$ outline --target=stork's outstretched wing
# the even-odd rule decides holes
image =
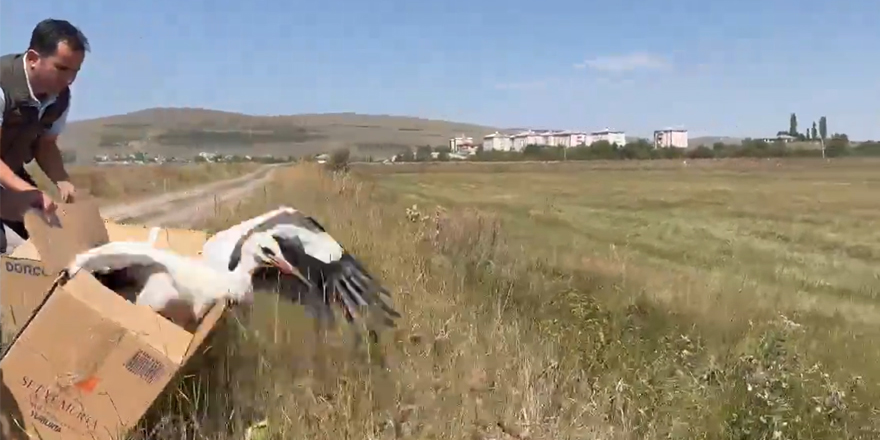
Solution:
[[[169,293],[179,295],[182,299],[203,305],[229,295],[236,299],[249,292],[250,280],[244,285],[237,285],[238,279],[229,272],[211,267],[202,260],[178,254],[170,250],[154,248],[149,242],[110,242],[78,254],[66,268],[67,276],[71,277],[84,268],[91,272],[104,272],[125,269],[137,269],[127,271],[129,276],[136,278],[152,277],[158,272],[167,274],[166,280],[172,282],[176,292]]]
[[[177,254],[172,251],[154,248],[151,242],[110,242],[78,254],[64,270],[70,278],[82,269],[95,274],[100,281],[127,299],[139,305],[146,305],[177,324],[185,327],[200,316],[205,307],[213,303],[229,284],[229,279],[223,279],[223,273],[210,267],[201,261]],[[181,308],[181,302],[188,303],[187,307]],[[176,307],[168,308],[176,303]]]
[[[76,255],[66,269],[68,276],[72,277],[80,270],[84,269],[91,272],[98,271],[103,272],[123,269],[134,266],[159,266],[167,272],[176,272],[184,266],[191,265],[186,258],[170,251],[154,248],[150,242],[109,242]]]

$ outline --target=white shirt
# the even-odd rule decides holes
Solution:
[[[58,95],[49,96],[44,102],[37,99],[32,89],[28,78],[27,82],[31,100],[30,105],[38,108],[38,117],[42,117],[45,111],[50,105],[56,101]],[[54,123],[50,129],[45,133],[49,135],[59,135],[65,127],[70,106],[68,104],[68,107]],[[0,90],[0,124],[2,124],[3,114],[5,111],[5,95],[1,87]],[[28,76],[28,70],[26,65],[25,68],[25,75]],[[21,63],[25,63],[24,58]]]

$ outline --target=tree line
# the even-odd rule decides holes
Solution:
[[[598,141],[588,146],[566,147],[535,145],[528,145],[521,152],[507,151],[483,151],[478,147],[477,153],[467,159],[474,161],[503,161],[536,160],[550,161],[563,160],[633,160],[703,158],[747,158],[822,157],[822,150],[818,145],[814,148],[791,147],[788,143],[781,141],[769,142],[759,139],[745,139],[739,144],[727,144],[718,142],[710,146],[702,145],[691,149],[675,148],[654,148],[653,144],[644,138],[621,146],[604,141]],[[845,134],[834,134],[825,144],[825,157],[859,156],[864,157],[880,156],[880,142],[870,141],[852,145]],[[421,146],[409,153],[397,155],[396,161],[413,162],[450,160],[448,146],[433,147],[429,146]],[[438,153],[435,158],[431,153]]]
[[[791,113],[789,121],[789,130],[781,130],[777,132],[777,136],[786,135],[791,137],[799,141],[814,141],[819,140],[823,142],[828,139],[828,132],[827,119],[825,116],[821,116],[817,122],[813,121],[811,126],[805,129],[803,133],[798,131],[798,119],[796,113]],[[835,137],[846,136],[840,134],[834,134],[831,138]]]
[[[797,114],[791,112],[788,130],[777,131],[777,139],[773,141],[746,138],[739,144],[728,144],[718,142],[710,146],[702,145],[695,148],[655,148],[649,140],[643,139],[621,146],[601,140],[590,145],[565,148],[556,146],[528,145],[521,152],[505,151],[483,151],[481,147],[477,147],[477,153],[468,159],[476,161],[560,160],[598,160],[631,159],[639,160],[687,158],[724,158],[747,157],[761,158],[778,157],[832,157],[855,156],[880,156],[880,142],[870,141],[852,145],[845,133],[832,133],[829,138],[827,117],[822,116],[802,132],[799,131]],[[396,161],[450,161],[449,146],[432,147],[427,145],[397,156]],[[790,145],[789,140],[798,142]]]

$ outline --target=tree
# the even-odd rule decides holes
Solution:
[[[797,117],[795,113],[792,113],[790,117],[790,125],[789,132],[788,134],[793,137],[797,137],[798,136],[798,132],[797,130],[798,126]]]
[[[818,139],[817,134],[818,133],[817,126],[816,122],[814,121],[812,125],[812,126],[809,138],[812,140],[814,140]]]
[[[686,155],[688,158],[695,159],[707,159],[715,157],[715,150],[703,145],[701,145],[696,148],[687,152]]]
[[[522,151],[522,154],[525,156],[536,157],[541,156],[543,152],[542,150],[542,146],[535,144],[526,145]]]
[[[423,146],[418,146],[416,152],[415,157],[415,161],[430,161],[432,157],[431,152],[432,154],[432,147],[429,145],[425,145]]]
[[[601,140],[592,143],[589,148],[589,151],[593,157],[605,159],[610,159],[619,158],[618,153],[616,145],[609,142],[605,140]]]
[[[326,166],[332,170],[337,171],[347,170],[350,157],[350,150],[346,148],[340,148],[332,152],[326,164]]]
[[[825,116],[821,116],[819,120],[819,128],[818,126],[820,139],[824,141],[827,137],[828,132],[827,131],[827,121]]]
[[[654,146],[646,139],[639,138],[637,141],[628,143],[619,150],[622,158],[629,159],[650,159],[654,153]]]

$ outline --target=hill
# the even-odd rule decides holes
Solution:
[[[110,155],[140,151],[167,156],[190,157],[202,151],[230,154],[301,156],[330,151],[342,147],[351,149],[354,156],[384,158],[407,149],[423,145],[445,146],[450,138],[464,134],[478,139],[492,132],[517,132],[515,128],[500,128],[464,123],[404,116],[340,113],[260,116],[198,108],[151,108],[130,113],[80,121],[71,121],[59,140],[62,148],[76,151],[80,162],[89,162],[94,155]],[[741,139],[726,137],[705,136],[690,139],[691,146],[710,145],[719,141],[738,144]],[[640,137],[627,135],[627,142],[635,142]]]
[[[223,154],[263,154],[299,156],[329,151],[341,147],[349,147],[356,156],[387,157],[404,149],[422,145],[446,145],[449,138],[463,134],[478,137],[494,132],[496,128],[464,123],[400,116],[347,113],[287,115],[283,116],[258,116],[196,108],[153,108],[121,115],[71,122],[59,140],[62,148],[75,150],[80,162],[87,161],[97,154],[111,154],[141,151],[169,156],[190,157],[202,151],[216,152]]]

